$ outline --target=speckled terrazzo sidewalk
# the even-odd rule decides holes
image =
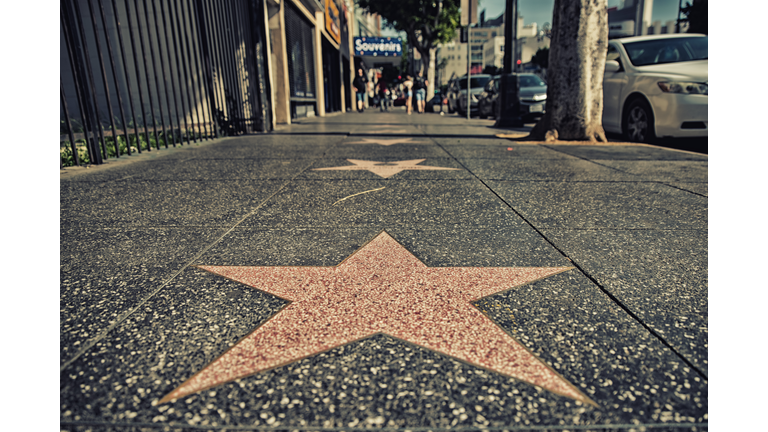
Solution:
[[[61,170],[60,427],[62,431],[225,431],[319,430],[700,431],[708,429],[707,155],[645,145],[593,145],[522,143],[496,137],[493,122],[432,114],[381,113],[372,110],[301,121],[268,134],[223,139],[90,169]]]

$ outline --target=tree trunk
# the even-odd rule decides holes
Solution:
[[[426,101],[431,100],[434,95],[435,85],[435,68],[436,48],[429,49],[428,68],[426,76],[428,81],[426,92]]]
[[[429,101],[434,95],[434,91],[435,85],[434,81],[435,77],[435,61],[437,48],[428,48],[421,50],[422,46],[418,45],[416,48],[419,52],[421,56],[421,60],[420,65],[423,76],[428,82],[428,85],[426,89],[426,101]]]
[[[553,15],[552,34],[547,73],[547,96],[546,113],[529,134],[531,139],[548,141],[561,140],[607,141],[602,125],[603,97],[603,81],[606,58],[608,37],[607,0],[555,0]]]

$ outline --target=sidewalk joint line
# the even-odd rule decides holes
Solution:
[[[700,196],[708,199],[708,196],[703,194],[676,186],[675,185],[657,181],[657,183],[686,192],[690,193],[694,195]],[[691,182],[694,183],[699,183],[697,182]]]
[[[505,204],[519,217],[527,224],[543,239],[547,242],[565,258],[606,295],[618,306],[628,314],[633,319],[654,336],[665,346],[669,349],[693,370],[706,380],[708,380],[707,375],[673,347],[669,342],[647,324],[626,305],[615,296],[606,288],[601,285],[598,281],[583,268],[573,260],[551,240],[546,236],[532,223],[519,212],[478,176],[470,170],[447,150],[443,146],[438,143],[438,145],[459,164],[476,178],[492,193]]]

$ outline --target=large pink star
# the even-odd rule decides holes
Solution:
[[[561,376],[548,367],[474,306],[471,301],[565,271],[572,267],[532,268],[479,268],[469,267],[429,268],[386,233],[382,233],[335,267],[264,267],[200,266],[200,268],[288,300],[289,304],[223,354],[162,399],[162,403],[231,381],[296,361],[376,334],[383,333],[494,372],[500,373],[591,405],[596,405]]]

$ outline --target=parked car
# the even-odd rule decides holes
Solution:
[[[477,110],[477,103],[478,97],[483,91],[487,83],[492,79],[492,75],[482,74],[478,74],[476,75],[471,75],[469,80],[470,90],[469,92],[470,100],[469,106],[467,103],[467,77],[465,76],[457,79],[458,95],[457,99],[458,103],[455,109],[462,116],[466,116],[467,105],[471,113]]]
[[[531,121],[543,115],[546,109],[547,85],[541,78],[534,74],[516,74],[519,82],[519,103],[521,115],[524,121]],[[478,98],[478,117],[483,118],[490,116],[498,117],[501,100],[500,90],[501,82],[501,77],[497,76],[489,81]]]
[[[657,137],[708,137],[708,39],[707,35],[687,34],[666,34],[615,39],[609,41],[603,88],[603,128],[608,132],[621,133],[626,141],[651,142]]]

